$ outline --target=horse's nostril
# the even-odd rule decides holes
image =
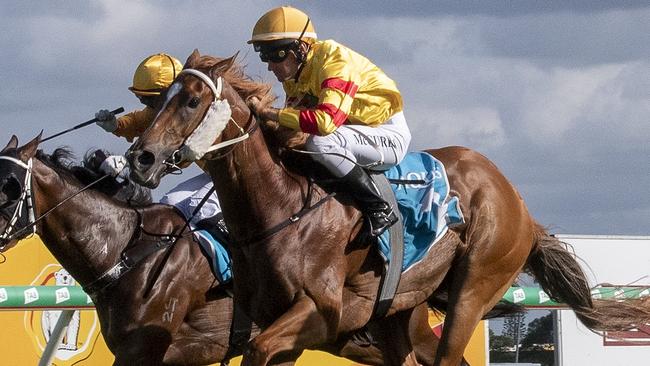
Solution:
[[[137,157],[137,161],[141,166],[145,167],[149,167],[154,164],[155,160],[155,158],[154,154],[148,151],[142,151],[140,155]]]

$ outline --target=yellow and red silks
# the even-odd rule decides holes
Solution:
[[[321,135],[328,135],[345,123],[375,126],[383,123],[396,113],[402,111],[403,105],[401,95],[394,82],[379,68],[362,55],[332,40],[318,41],[311,46],[305,65],[297,81],[293,80],[284,81],[283,86],[289,100],[301,100],[306,94],[318,98],[317,106],[310,108],[296,108],[288,106],[280,111],[280,124],[286,127],[312,134]]]

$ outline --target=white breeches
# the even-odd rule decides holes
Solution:
[[[187,180],[181,183],[168,192],[159,202],[172,205],[182,212],[186,219],[190,218],[192,214],[203,198],[206,195],[213,185],[211,178],[208,174],[204,173]],[[195,224],[203,219],[211,217],[221,212],[220,204],[217,197],[216,192],[213,192],[195,216],[191,219],[191,223]]]
[[[405,119],[403,112],[399,112],[384,123],[375,127],[364,125],[342,125],[329,135],[323,136],[311,135],[307,141],[306,150],[321,153],[312,157],[322,164],[332,173],[338,177],[344,176],[354,168],[355,162],[364,166],[382,160],[383,153],[383,163],[377,166],[372,167],[373,170],[385,170],[399,163],[404,157],[407,152],[411,138],[411,134]]]

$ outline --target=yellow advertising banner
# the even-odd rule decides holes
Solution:
[[[28,310],[26,311],[0,311],[0,365],[37,365],[61,312],[60,310]],[[75,281],[58,263],[37,236],[23,241],[0,257],[0,286],[13,286],[76,285]],[[53,364],[59,366],[94,366],[111,365],[114,359],[101,336],[99,322],[94,310],[80,310],[75,312],[58,348]],[[486,328],[482,322],[475,332],[466,353],[465,357],[471,366],[486,366]],[[322,352],[306,351],[298,361],[297,366],[327,365],[332,366],[348,366],[359,365],[343,358],[335,357]],[[431,314],[429,320],[435,332],[439,335],[442,329],[442,321]],[[232,360],[231,365],[240,365],[241,357]]]
[[[59,310],[35,310],[31,311],[0,311],[0,352],[1,356],[0,365],[37,365],[43,351],[61,313]],[[38,238],[34,237],[20,242],[16,246],[4,254],[5,258],[0,258],[0,285],[11,286],[70,285],[76,285],[74,280],[53,257]],[[95,311],[89,310],[76,310],[56,354],[54,365],[60,366],[79,365],[110,365],[113,361],[113,357],[101,337],[99,322]]]

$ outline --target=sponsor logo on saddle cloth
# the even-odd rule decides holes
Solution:
[[[55,354],[55,365],[73,365],[89,357],[93,351],[97,340],[100,334],[100,329],[97,315],[95,311],[80,311],[76,310],[73,315]],[[61,310],[36,311],[25,311],[24,326],[39,355],[43,352],[61,314]],[[69,273],[58,264],[49,264],[38,274],[31,284],[37,286],[49,285],[64,286],[75,286],[76,282]],[[56,295],[56,304],[69,299],[69,292],[62,288]],[[38,293],[34,293],[31,297],[35,297],[34,301],[38,300]],[[29,297],[25,293],[26,303]]]
[[[442,163],[429,154],[417,152],[407,154],[400,164],[388,170],[384,173],[391,183],[402,218],[404,230],[404,260],[402,266],[402,272],[406,271],[421,260],[435,243],[447,232],[448,228],[464,223],[464,218],[459,206],[459,201],[457,197],[449,195],[450,189],[446,172]],[[387,230],[379,237],[379,250],[387,263],[390,256],[390,235]],[[394,183],[390,180],[422,180],[422,184]]]

